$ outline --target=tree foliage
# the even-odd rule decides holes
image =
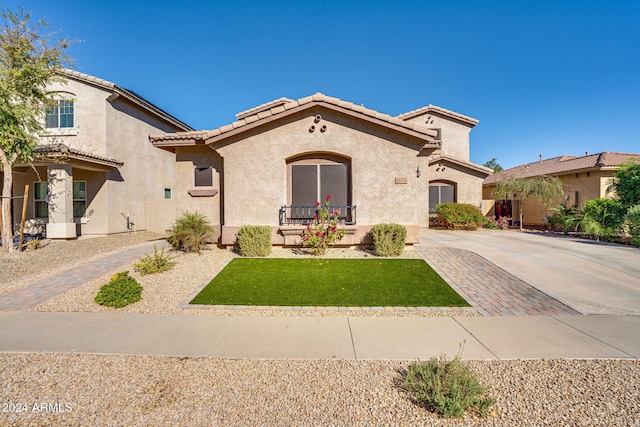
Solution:
[[[564,192],[561,180],[554,176],[543,176],[545,175],[526,178],[517,178],[509,177],[497,182],[494,192],[494,198],[498,200],[505,199],[508,193],[519,196],[520,200],[535,199],[541,204],[548,207],[550,204],[559,200],[564,196]],[[522,229],[523,208],[522,203],[520,207],[520,225]]]
[[[484,165],[484,166],[494,170],[496,173],[504,170],[502,166],[499,164],[498,163],[496,158],[492,158],[491,160],[487,161]]]
[[[2,240],[10,243],[12,236],[12,222],[10,204],[13,183],[12,168],[17,161],[29,162],[38,143],[38,133],[43,131],[43,116],[45,106],[52,101],[51,96],[47,91],[47,86],[51,83],[64,80],[57,71],[71,62],[65,52],[71,43],[67,40],[54,38],[55,34],[47,33],[48,23],[43,19],[33,22],[30,13],[21,8],[16,12],[2,9],[2,25],[0,29],[0,157],[3,174],[2,207]],[[14,248],[10,245],[4,245],[3,250],[7,251]]]
[[[613,186],[622,205],[628,208],[629,207],[640,204],[640,161],[636,160],[621,165],[620,169],[616,172],[616,176],[613,182]]]

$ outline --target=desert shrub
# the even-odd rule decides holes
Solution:
[[[629,233],[631,236],[633,244],[640,246],[640,205],[635,205],[628,209],[626,216],[626,221]]]
[[[484,228],[498,230],[509,230],[509,222],[512,218],[499,216],[500,217],[490,216],[486,218],[486,222],[483,225]]]
[[[479,382],[476,376],[466,364],[462,362],[459,353],[454,359],[448,360],[444,357],[432,358],[425,362],[418,361],[411,363],[404,379],[404,384],[417,403],[430,411],[446,417],[462,417],[467,409],[473,409],[483,416],[487,414],[491,406],[495,403],[495,399],[487,396],[487,391]]]
[[[580,222],[580,226],[586,234],[593,235],[598,241],[602,237],[609,239],[622,233],[622,227],[625,217],[625,209],[619,201],[612,199],[602,198],[587,200],[583,209],[583,216]]]
[[[39,249],[43,247],[42,240],[38,239],[32,239],[34,240],[29,240],[25,245],[26,250],[34,250]]]
[[[379,256],[397,256],[401,255],[404,249],[406,241],[406,228],[402,225],[390,223],[392,224],[377,224],[372,227],[371,234],[373,239],[374,253]]]
[[[128,271],[123,271],[115,274],[111,279],[109,283],[101,287],[94,300],[98,304],[111,307],[120,308],[132,303],[138,302],[141,298],[142,286],[132,277],[128,276]]]
[[[270,254],[272,249],[271,230],[271,226],[249,225],[244,225],[239,229],[237,238],[239,249],[239,253],[243,256],[255,257],[260,256],[266,256]]]
[[[445,203],[436,206],[436,213],[441,224],[448,229],[465,230],[475,230],[483,226],[487,221],[478,208],[470,204],[452,203]]]
[[[185,212],[182,217],[178,218],[172,228],[167,230],[168,234],[167,241],[175,248],[181,249],[187,252],[195,252],[199,253],[201,249],[206,243],[214,238],[215,230],[207,220],[205,216],[197,212]]]
[[[173,268],[176,264],[172,255],[164,253],[164,248],[158,253],[157,248],[154,244],[154,253],[146,255],[134,264],[134,269],[142,275],[159,273]]]

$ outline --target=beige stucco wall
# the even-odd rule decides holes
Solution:
[[[278,224],[278,210],[283,205],[288,204],[287,159],[306,153],[333,153],[351,159],[352,195],[352,204],[357,205],[357,220],[359,224],[373,224],[381,222],[392,222],[412,224],[417,223],[416,204],[416,154],[421,145],[398,133],[323,109],[315,109],[306,111],[271,126],[263,132],[252,134],[216,149],[224,159],[225,174],[224,213],[226,225],[260,224],[273,225]],[[315,114],[322,114],[322,121],[315,126],[327,125],[327,132],[309,132],[309,127],[314,124]],[[395,184],[395,178],[406,178],[407,184]]]
[[[441,134],[442,146],[440,152],[447,156],[453,157],[461,160],[470,161],[469,136],[472,126],[462,123],[451,118],[446,117],[435,112],[425,112],[406,121],[419,124],[426,127],[434,129],[441,128]],[[430,116],[429,122],[427,124],[427,116]]]
[[[68,84],[54,84],[49,90],[75,102],[75,128],[50,131],[49,135],[41,137],[42,143],[62,143],[72,148],[88,153],[115,159],[124,162],[123,166],[113,169],[108,173],[77,169],[73,171],[75,181],[87,180],[88,201],[87,216],[82,227],[82,234],[107,234],[127,231],[124,213],[134,218],[136,231],[146,229],[147,216],[156,215],[156,211],[148,212],[146,208],[148,201],[164,200],[164,189],[168,188],[175,194],[175,157],[173,153],[153,147],[147,137],[152,134],[179,130],[126,99],[111,92],[91,85],[73,80],[68,80]]]
[[[212,224],[219,226],[222,222],[221,208],[222,198],[223,160],[218,153],[206,146],[202,146],[181,147],[176,149],[176,196],[177,204],[176,208],[178,217],[187,211],[193,212],[196,211],[205,215]],[[205,166],[211,166],[213,169],[213,184],[212,188],[216,194],[212,196],[196,197],[189,194],[189,191],[195,189],[195,177],[194,168],[196,165]],[[198,187],[200,189],[207,187]]]
[[[428,194],[428,167],[423,167],[421,179],[416,177],[417,155],[424,143],[410,136],[348,116],[318,107],[304,111],[261,127],[256,131],[231,138],[211,146],[216,152],[203,146],[176,148],[177,212],[196,209],[206,214],[213,223],[224,223],[223,243],[232,243],[238,228],[246,224],[269,225],[274,227],[274,241],[284,238],[276,232],[279,228],[279,208],[290,203],[287,160],[310,153],[334,154],[350,160],[351,170],[352,205],[356,205],[358,231],[352,237],[360,240],[367,227],[377,223],[392,222],[408,225],[412,231],[411,243],[417,242],[420,217],[428,215],[428,203],[419,203],[420,198]],[[189,197],[188,190],[193,182],[193,168],[195,164],[209,164],[215,168],[214,186],[221,189],[221,194],[211,197]],[[319,113],[322,118],[321,123],[314,123],[314,118]],[[308,131],[311,125],[317,126],[314,132]],[[318,130],[324,125],[328,126],[325,132]]]
[[[482,195],[482,185],[485,175],[475,171],[470,170],[454,163],[443,160],[429,166],[429,178],[430,182],[446,182],[455,184],[456,202],[471,204],[481,209]]]

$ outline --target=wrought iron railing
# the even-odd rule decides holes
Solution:
[[[279,225],[305,225],[313,222],[314,216],[318,216],[318,207],[314,206],[288,206],[284,205],[280,208],[279,215]],[[338,223],[342,225],[356,225],[356,206],[344,206],[332,205],[328,208],[330,212],[338,212]]]

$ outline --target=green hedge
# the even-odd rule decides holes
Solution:
[[[132,277],[128,276],[128,271],[124,271],[115,274],[111,279],[109,283],[101,287],[94,300],[98,304],[111,307],[120,308],[137,301],[141,300],[142,286]]]
[[[272,249],[271,230],[271,226],[247,225],[243,225],[238,232],[238,243],[240,255],[252,257],[262,256],[266,256],[270,254]]]
[[[398,256],[402,254],[406,243],[406,228],[402,225],[390,223],[392,224],[380,224],[374,225],[371,232],[373,240],[374,249],[374,253],[379,256]]]
[[[483,226],[487,221],[478,208],[470,204],[452,203],[444,203],[436,206],[436,213],[441,224],[448,229],[465,230],[475,230]]]

